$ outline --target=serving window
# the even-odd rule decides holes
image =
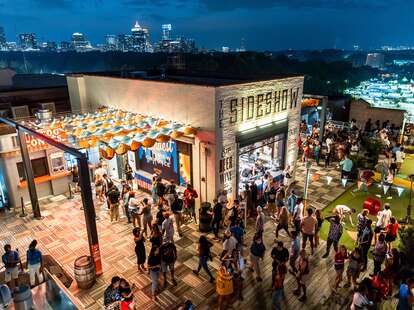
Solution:
[[[47,159],[46,157],[42,157],[40,158],[31,160],[32,168],[34,177],[41,177],[47,175],[49,175],[49,169]],[[20,181],[26,180],[26,176],[25,174],[23,162],[18,162],[17,164],[17,168]]]

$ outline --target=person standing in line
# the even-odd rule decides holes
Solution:
[[[33,287],[36,283],[36,276],[37,276],[39,284],[43,282],[43,259],[41,251],[36,248],[37,244],[37,240],[33,240],[30,244],[27,253],[27,266],[29,270],[30,285]]]
[[[291,273],[295,273],[297,272],[296,265],[296,261],[299,256],[300,252],[300,239],[297,233],[298,232],[294,230],[292,231],[291,232],[291,245],[289,262],[289,266],[291,267],[290,271]]]
[[[223,206],[221,203],[219,203],[217,199],[214,199],[213,213],[212,226],[213,232],[215,236],[214,240],[219,240],[219,234],[220,224],[222,220]]]
[[[369,213],[367,209],[363,209],[357,216],[357,241],[361,235],[364,229],[365,228],[368,214]]]
[[[264,230],[265,216],[262,210],[262,207],[259,206],[255,209],[257,210],[257,214],[255,226],[255,230],[258,235],[262,236]]]
[[[257,281],[260,282],[262,281],[261,275],[261,271],[259,261],[263,260],[266,248],[265,247],[263,243],[262,236],[262,234],[256,233],[253,239],[252,246],[251,244],[250,250],[250,254],[251,264],[250,271],[255,272],[257,277]]]
[[[135,192],[131,191],[128,195],[129,196],[128,205],[128,210],[130,215],[132,219],[133,227],[141,227],[141,222],[140,215],[142,214],[141,209],[141,205],[139,201],[135,197]]]
[[[187,184],[187,187],[185,191],[184,192],[184,200],[185,206],[190,214],[194,219],[195,224],[197,224],[197,222],[195,210],[195,199],[198,198],[198,195],[195,189],[194,190],[191,184]]]
[[[131,190],[131,188],[128,183],[124,180],[122,180],[121,183],[122,187],[121,194],[121,198],[123,202],[123,208],[124,214],[127,219],[127,223],[131,223],[131,216],[129,210],[129,193]]]
[[[176,189],[176,185],[174,180],[170,180],[168,185],[166,187],[165,194],[165,198],[168,203],[168,206],[171,208],[175,198],[176,194],[177,194]]]
[[[278,268],[280,264],[283,264],[286,269],[286,264],[289,259],[289,253],[288,249],[284,247],[283,242],[279,241],[278,241],[276,246],[272,249],[271,253],[272,261],[272,279],[274,279],[276,275]]]
[[[315,248],[318,248],[319,244],[319,233],[323,223],[323,217],[321,211],[317,209],[315,212],[315,215],[317,222],[315,233],[315,237],[314,240],[315,244]]]
[[[177,231],[180,237],[182,237],[183,236],[181,228],[182,222],[182,215],[183,201],[180,199],[179,198],[177,194],[175,194],[174,197],[174,199],[171,205],[171,210],[173,213]]]
[[[326,258],[329,256],[332,244],[336,253],[338,250],[338,244],[343,232],[343,226],[341,221],[339,215],[335,215],[333,216],[329,216],[324,219],[329,220],[330,224],[327,241],[326,253],[321,257]]]
[[[297,271],[295,275],[297,283],[298,286],[296,290],[293,291],[293,295],[300,296],[301,292],[303,292],[303,294],[299,299],[299,301],[304,302],[305,302],[307,298],[306,291],[306,287],[310,272],[310,270],[308,258],[305,250],[303,248],[300,252],[300,254],[299,259],[297,265]]]
[[[158,199],[157,202],[159,205],[160,203],[164,204],[166,201],[164,197],[166,189],[166,188],[163,182],[162,181],[161,177],[157,177],[156,182],[156,194]]]
[[[18,251],[13,251],[10,244],[6,244],[4,247],[5,252],[2,257],[2,261],[5,267],[5,281],[9,288],[12,288],[12,281],[14,281],[15,288],[19,286],[18,276],[19,274],[19,270],[18,266],[20,263],[20,270],[24,271],[23,270],[23,265],[22,265]]]
[[[348,257],[348,253],[346,248],[344,245],[340,245],[339,250],[335,253],[334,260],[334,268],[336,272],[335,283],[333,288],[333,292],[336,293],[340,283],[341,282],[343,278],[343,274],[345,265],[345,261]]]
[[[223,251],[221,257],[222,258],[226,255],[231,255],[236,248],[237,250],[238,242],[235,236],[234,237],[234,233],[231,233],[230,230],[226,230],[224,234],[224,238],[222,246],[223,246]]]
[[[354,289],[357,287],[357,281],[364,263],[362,256],[362,252],[361,252],[360,248],[356,247],[351,253],[349,256],[349,263],[347,269],[347,283],[343,286],[348,289],[351,285],[351,281]]]
[[[147,228],[148,228],[151,233],[152,226],[151,228],[151,226],[153,218],[151,211],[151,206],[149,203],[148,198],[144,198],[142,202],[143,226],[143,233],[144,233],[146,237],[148,237]]]
[[[290,236],[289,227],[289,215],[286,206],[282,206],[280,209],[280,211],[278,219],[278,223],[276,229],[276,239],[278,239],[279,233],[280,230],[284,229],[286,232],[288,236]]]
[[[377,236],[380,232],[384,231],[390,222],[392,216],[392,212],[390,209],[390,205],[389,203],[385,203],[384,205],[384,209],[382,211],[378,212],[377,218],[378,220],[376,224],[376,226],[374,230],[374,237],[375,243],[377,240]]]
[[[175,268],[174,267],[177,257],[177,250],[175,245],[171,242],[167,242],[162,244],[160,248],[161,262],[161,271],[163,272],[164,288],[164,289],[167,288],[168,284],[167,279],[167,275],[168,271],[170,271],[171,279],[174,286],[178,285],[177,284],[177,283],[174,276],[174,272]]]
[[[364,263],[361,271],[365,271],[367,269],[368,257],[368,253],[371,246],[372,241],[373,237],[373,232],[371,227],[372,223],[372,222],[371,218],[366,221],[366,225],[358,241],[359,245],[361,249],[361,254]]]
[[[167,242],[174,242],[174,227],[172,218],[170,217],[170,213],[167,211],[163,212],[164,220],[162,224],[162,233],[164,236],[164,241]]]
[[[130,186],[131,190],[133,189],[133,179],[134,179],[133,175],[133,171],[131,167],[128,162],[125,164],[125,168],[124,171],[127,184]]]
[[[111,223],[116,222],[118,222],[119,218],[119,203],[120,193],[117,187],[112,183],[112,185],[107,194],[108,199],[110,206],[110,219]]]
[[[152,300],[156,302],[158,291],[158,284],[160,271],[161,263],[160,249],[157,247],[153,246],[150,251],[147,261],[147,266],[150,271],[151,282],[151,286]]]
[[[210,250],[213,245],[210,241],[208,241],[205,235],[201,235],[199,239],[199,240],[197,248],[199,258],[199,262],[197,270],[193,270],[193,273],[197,275],[198,276],[201,269],[202,268],[203,268],[210,278],[210,283],[213,283],[214,281],[215,280],[208,267],[208,260],[212,260],[212,258]]]
[[[385,236],[382,232],[379,236],[377,241],[374,247],[373,252],[374,269],[372,274],[370,274],[371,277],[376,275],[381,271],[381,267],[383,263],[385,260],[388,248],[388,247],[385,240]]]
[[[142,272],[146,272],[145,263],[146,258],[145,239],[142,232],[141,232],[140,228],[136,227],[133,229],[133,233],[135,245],[135,251],[137,258],[138,271]]]
[[[313,215],[313,209],[308,207],[307,212],[308,215],[302,219],[301,225],[302,239],[303,237],[302,249],[305,249],[306,247],[307,240],[309,239],[311,248],[311,255],[313,255],[314,249],[314,239],[317,222],[316,218]]]
[[[299,235],[301,228],[301,224],[303,217],[304,208],[303,199],[300,197],[299,197],[296,204],[293,215],[293,221],[295,229]]]

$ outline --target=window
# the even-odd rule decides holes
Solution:
[[[49,170],[46,157],[42,157],[42,158],[35,159],[31,160],[34,178],[39,177],[47,175],[49,175]],[[23,162],[19,162],[18,161],[17,166],[20,181],[25,180],[26,180],[26,178],[24,170]]]

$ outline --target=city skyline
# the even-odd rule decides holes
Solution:
[[[36,32],[40,41],[66,41],[73,32],[83,32],[93,44],[103,42],[105,35],[123,33],[131,27],[132,21],[138,20],[141,25],[150,29],[152,42],[160,40],[162,35],[160,30],[161,24],[173,24],[179,34],[196,39],[201,47],[218,48],[225,46],[236,47],[240,45],[241,38],[245,38],[250,50],[267,50],[288,49],[350,48],[356,44],[366,49],[384,45],[414,45],[413,39],[406,30],[414,27],[410,15],[414,7],[414,3],[406,0],[388,1],[321,1],[297,0],[293,1],[271,0],[262,1],[258,4],[250,1],[232,1],[220,2],[216,0],[139,1],[129,0],[119,2],[113,1],[76,1],[20,0],[12,3],[0,2],[1,11],[0,18],[8,39],[17,37],[19,33]],[[263,33],[267,35],[256,35]]]

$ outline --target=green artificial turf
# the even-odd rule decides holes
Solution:
[[[405,176],[407,176],[411,174],[414,174],[414,156],[412,155],[406,155],[406,158],[403,163],[399,172],[399,174],[401,174]]]
[[[346,224],[339,244],[344,244],[349,250],[353,249],[355,245],[356,228],[357,220],[357,214],[361,211],[365,200],[370,197],[380,200],[382,207],[386,202],[390,203],[393,216],[398,220],[406,216],[406,210],[409,200],[409,190],[405,189],[400,198],[395,187],[392,187],[385,196],[382,188],[379,188],[377,183],[373,183],[368,189],[368,192],[358,191],[355,185],[346,191],[339,197],[328,205],[322,212],[324,217],[331,215],[333,208],[337,205],[345,205],[351,208],[354,208],[358,211],[351,217],[355,226],[350,225],[348,217],[345,220]],[[326,240],[329,229],[329,222],[324,220],[320,233],[322,239]],[[377,220],[376,216],[370,216],[369,217],[376,222]],[[398,239],[394,242],[394,246],[398,246]],[[380,194],[381,198],[375,196]]]

